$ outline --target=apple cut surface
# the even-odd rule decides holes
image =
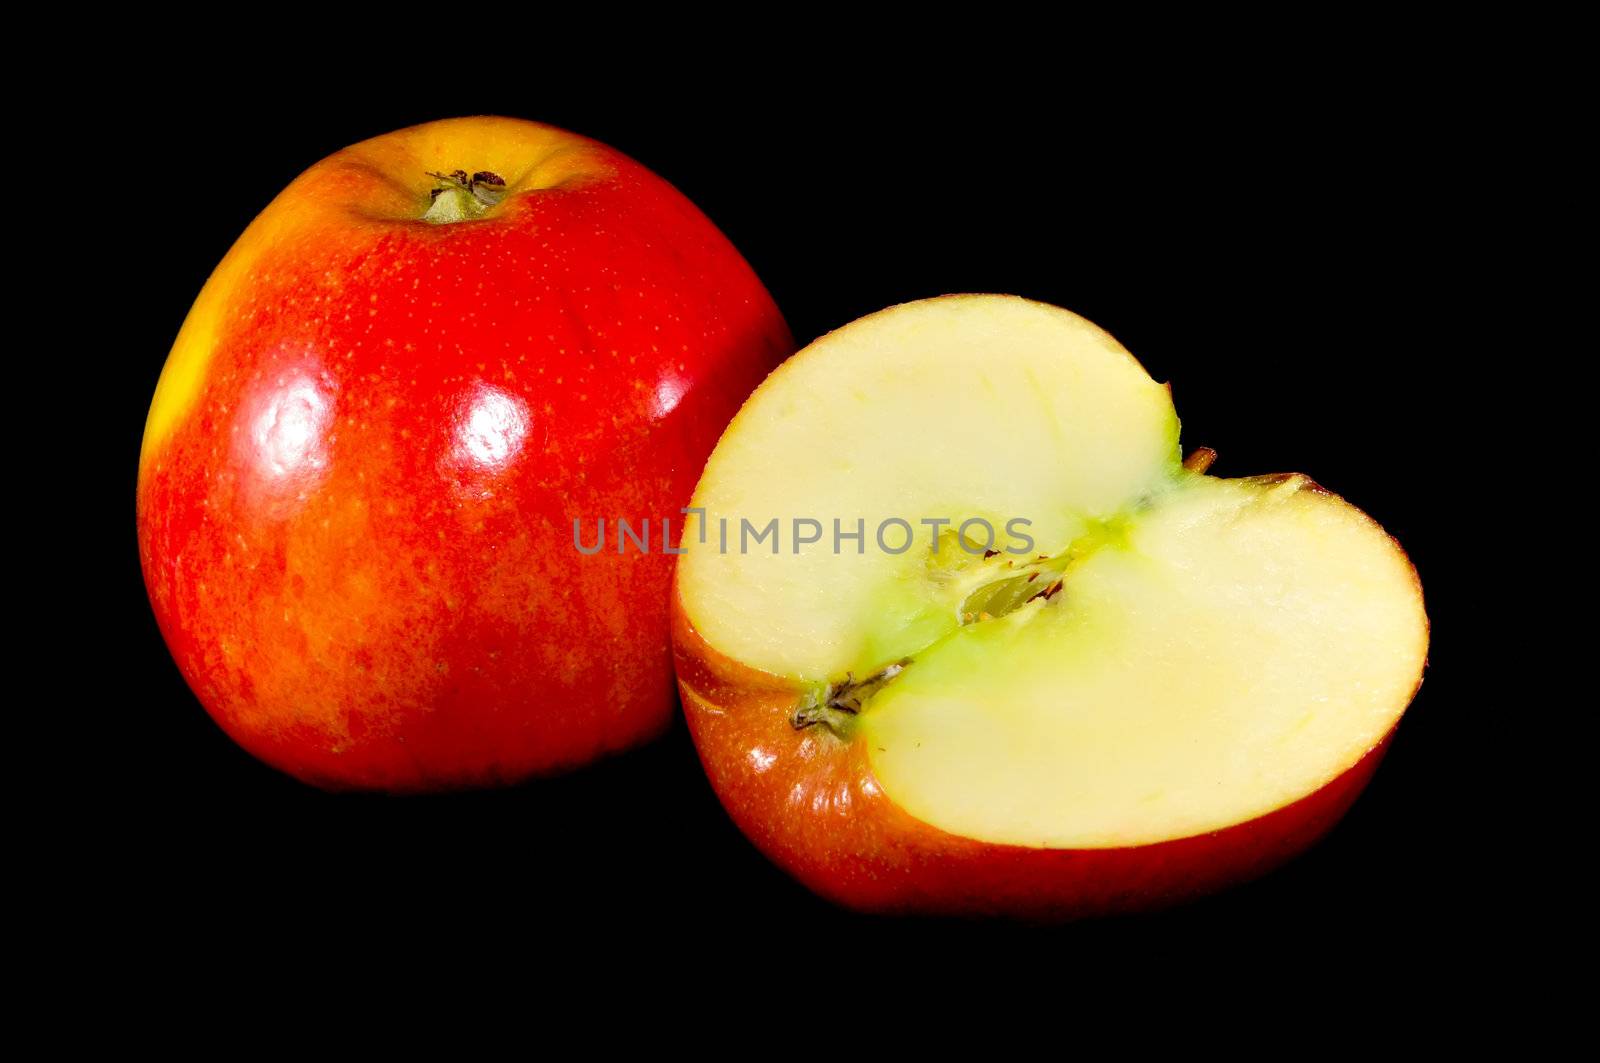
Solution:
[[[1423,621],[1407,563],[1382,532],[1355,509],[1293,476],[1276,483],[1192,477],[1161,494],[1121,542],[1102,544],[1065,569],[1062,590],[992,621],[967,624],[927,649],[875,698],[858,723],[871,763],[886,792],[911,814],[957,834],[1017,844],[1083,848],[1145,844],[1224,828],[1290,803],[1340,775],[1385,736],[1405,706],[1423,663]]]
[[[819,891],[861,908],[1081,912],[1123,909],[1201,891],[1259,872],[1310,844],[1354,798],[1421,678],[1428,638],[1420,588],[1408,559],[1372,519],[1299,475],[1222,480],[1183,465],[1170,393],[1105,333],[1066,311],[1006,296],[953,296],[895,307],[838,330],[789,360],[748,400],[713,453],[694,496],[704,533],[691,524],[677,570],[675,635],[680,686],[702,759],[729,811],[766,852]],[[1111,863],[1039,862],[1027,852],[1055,857],[1106,850]],[[833,521],[852,533],[862,519],[864,540],[835,540]],[[777,517],[776,535],[758,541],[744,528],[762,529]]]
[[[852,671],[859,676],[926,645],[956,625],[956,605],[972,582],[971,555],[958,544],[961,522],[978,517],[994,530],[996,549],[1020,545],[1005,533],[1013,517],[1033,522],[1023,530],[1044,549],[1080,538],[1097,516],[1120,513],[1144,491],[1163,483],[1178,462],[1176,421],[1169,395],[1106,333],[1065,310],[1012,298],[965,298],[928,303],[924,312],[876,314],[823,338],[778,370],[749,400],[725,432],[700,481],[694,504],[705,512],[677,574],[696,626],[711,644],[738,661],[777,674],[824,682]],[[817,522],[801,531],[821,538],[796,549],[795,520]],[[983,525],[972,525],[968,545],[988,538]],[[774,533],[755,541],[776,518]]]

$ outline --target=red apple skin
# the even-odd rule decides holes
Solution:
[[[797,732],[788,722],[801,691],[788,680],[749,668],[717,652],[696,632],[674,591],[673,604],[675,659],[687,722],[711,784],[735,823],[767,857],[814,892],[844,907],[878,915],[1001,916],[1042,923],[1151,910],[1183,902],[1262,875],[1305,850],[1336,824],[1366,785],[1389,743],[1392,733],[1318,791],[1261,817],[1209,834],[1136,847],[1068,850],[989,843],[950,834],[913,817],[893,803],[874,779],[863,743],[840,740],[821,726]]]
[[[196,302],[169,358],[148,419],[136,490],[138,542],[147,589],[161,630],[182,673],[208,712],[242,747],[269,764],[318,787],[406,792],[506,784],[575,766],[650,738],[667,724],[674,709],[669,610],[671,557],[662,552],[661,517],[680,533],[680,512],[720,431],[755,385],[794,348],[784,320],[752,270],[714,225],[667,183],[608,147],[546,126],[482,117],[430,123],[350,147],[316,165],[291,184],[237,241]],[[422,221],[436,172],[494,170],[512,186],[504,202],[483,217],[439,226]],[[615,519],[650,520],[650,552],[615,552]],[[607,547],[592,557],[574,549],[573,520],[581,517],[586,544],[603,516]]]

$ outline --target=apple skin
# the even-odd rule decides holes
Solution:
[[[1307,849],[1337,823],[1370,780],[1392,737],[1393,730],[1351,766],[1312,794],[1258,818],[1212,833],[1141,846],[1078,850],[1035,848],[958,837],[918,820],[893,803],[874,779],[863,742],[843,742],[820,726],[797,732],[789,721],[801,689],[792,682],[736,662],[709,646],[690,622],[674,588],[673,635],[679,687],[689,728],[713,788],[736,824],[768,858],[815,893],[841,906],[867,913],[892,915],[997,916],[1044,923],[1165,908],[1261,876]]]
[[[653,737],[675,711],[668,611],[672,557],[662,552],[660,518],[671,518],[674,540],[697,477],[722,428],[763,376],[794,349],[784,320],[753,271],[712,223],[667,183],[607,146],[552,128],[503,118],[431,122],[346,148],[304,172],[252,223],[213,274],[187,318],[156,389],[139,462],[137,537],[149,597],[171,654],[207,711],[242,747],[271,765],[318,787],[408,792],[506,784],[578,765]],[[436,177],[457,169],[500,173],[511,190],[490,214],[448,225],[422,221]],[[614,520],[650,518],[650,552],[615,552]],[[573,547],[575,517],[591,542],[597,517],[606,519],[606,549],[587,557]]]

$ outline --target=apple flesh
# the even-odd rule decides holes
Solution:
[[[651,737],[675,711],[667,615],[672,557],[663,553],[663,517],[677,517],[721,425],[792,344],[783,320],[751,268],[706,218],[668,184],[607,146],[549,127],[501,118],[433,122],[358,144],[314,165],[275,199],[235,244],[199,295],[170,353],[150,408],[138,472],[138,536],[143,572],[160,627],[182,672],[210,715],[249,752],[302,780],[326,787],[411,791],[504,784],[579,764]],[[649,551],[576,553],[572,521],[651,521]]]
[[[694,497],[707,534],[691,526],[677,572],[673,611],[678,677],[691,730],[712,783],[735,820],[772,859],[824,896],[863,910],[1060,918],[1169,904],[1261,873],[1305,848],[1337,820],[1365,783],[1422,676],[1428,634],[1419,583],[1403,552],[1368,516],[1299,475],[1223,480],[1204,474],[1209,455],[1182,463],[1171,394],[1105,333],[1067,311],[1011,297],[955,296],[898,306],[837,330],[790,359],[744,404],[709,460]],[[721,529],[763,528],[777,516],[779,537],[755,543]]]

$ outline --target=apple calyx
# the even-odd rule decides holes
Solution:
[[[830,685],[825,689],[804,698],[791,717],[790,724],[796,730],[804,730],[821,723],[839,737],[846,737],[849,727],[849,720],[859,714],[864,703],[881,690],[914,661],[908,656],[857,682],[849,672],[843,681]]]
[[[445,224],[478,218],[502,201],[506,192],[506,181],[492,171],[478,171],[470,174],[458,168],[450,173],[428,172],[439,184],[430,192],[430,206],[420,220],[435,224]]]

